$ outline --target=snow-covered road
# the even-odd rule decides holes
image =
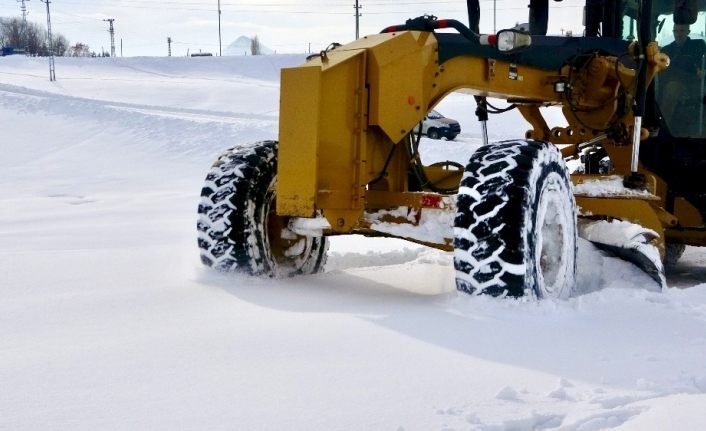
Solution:
[[[202,180],[212,160],[226,147],[277,136],[278,67],[302,61],[301,55],[225,58],[57,59],[57,84],[48,83],[43,59],[0,57],[0,430],[88,429],[301,430],[703,430],[706,422],[706,252],[692,247],[668,277],[669,285],[683,288],[656,293],[643,288],[651,280],[627,263],[603,255],[586,242],[580,244],[579,283],[585,293],[567,301],[519,301],[457,295],[450,254],[399,241],[353,237],[334,238],[325,274],[286,280],[263,280],[212,272],[200,266],[196,244],[195,214]],[[423,143],[428,160],[467,159],[479,141],[470,96],[456,94],[442,103],[440,111],[461,121],[464,132],[457,142]],[[519,135],[526,127],[511,113],[501,125],[489,124],[495,140]]]

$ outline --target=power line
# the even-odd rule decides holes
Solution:
[[[78,23],[82,19],[88,21],[99,21],[113,13],[115,8],[130,10],[139,14],[141,9],[159,10],[161,14],[182,14],[186,11],[202,11],[201,18],[207,16],[212,29],[212,13],[217,11],[219,22],[219,54],[222,54],[222,12],[226,11],[227,17],[226,26],[238,20],[269,19],[280,19],[278,15],[305,15],[304,19],[323,20],[336,23],[343,27],[347,27],[344,22],[349,21],[351,2],[355,13],[357,37],[369,30],[371,25],[382,20],[403,21],[407,18],[425,13],[432,13],[440,17],[458,16],[466,7],[457,0],[402,0],[398,2],[391,0],[365,0],[366,22],[360,22],[362,4],[362,0],[333,0],[329,1],[315,0],[303,3],[283,0],[263,0],[257,4],[235,0],[219,0],[187,1],[169,0],[146,2],[142,0],[92,0],[90,11],[85,8],[86,2],[75,0],[61,0],[61,8],[55,11],[55,19],[57,14],[67,21],[59,20],[62,24]],[[499,21],[504,11],[517,10],[526,10],[525,2],[514,0],[480,0],[481,9],[489,19],[488,9],[492,12],[495,6],[500,14]],[[574,0],[565,0],[563,8],[573,8],[581,7],[572,5]],[[114,33],[111,37],[111,53],[113,56],[114,39]],[[62,12],[63,8],[74,9],[74,13]],[[163,47],[164,38],[161,42],[150,45]],[[127,34],[136,33],[133,25]],[[90,30],[99,33],[100,26]],[[206,43],[193,43],[197,45],[215,45]],[[75,5],[82,7],[81,12],[77,9]],[[31,0],[16,0],[18,3]],[[307,47],[307,42],[302,42],[302,46]],[[197,12],[188,14],[196,17]],[[7,9],[0,5],[0,10]],[[145,37],[141,32],[138,37]]]
[[[181,45],[200,46],[212,46],[214,47],[218,45],[210,43],[190,42],[184,42],[176,41],[172,39],[172,43],[176,45]]]
[[[221,7],[238,8],[237,12],[289,13],[326,14],[348,14],[344,12],[333,12],[320,9],[310,10],[302,10],[299,3],[268,2],[255,4],[240,2],[221,2]],[[107,6],[115,6],[123,8],[198,11],[217,11],[219,8],[205,7],[204,2],[184,2],[167,0],[148,4],[141,0],[111,0]],[[396,2],[388,2],[377,0],[369,0],[366,6],[374,6],[382,8],[390,7],[420,5],[426,6],[431,11],[438,5],[458,5],[457,12],[466,9],[459,4],[458,0],[448,0],[432,1],[416,0]],[[511,10],[518,10],[527,9],[526,5],[518,6],[515,0],[480,0],[486,5],[492,8],[493,2],[502,2],[509,6],[497,7],[498,11]],[[337,9],[345,4],[341,2],[325,2],[326,7]],[[62,0],[62,4],[77,4],[84,5],[85,1],[71,0]],[[581,5],[565,4],[561,8],[573,8],[584,7]],[[406,13],[410,10],[404,11],[378,12],[375,14],[392,13]],[[264,10],[260,8],[284,8],[280,10]],[[315,8],[316,6],[311,3],[305,6]],[[94,5],[99,2],[93,2]],[[293,10],[289,8],[298,8]]]
[[[230,3],[220,2],[220,7],[215,8],[209,7],[197,7],[205,5],[202,3],[191,3],[168,1],[164,1],[152,4],[146,4],[139,0],[118,0],[109,2],[111,6],[118,6],[122,8],[137,9],[148,9],[192,11],[217,11],[227,7],[235,12],[268,13],[284,13],[289,14],[293,13],[302,14],[327,15],[346,15],[349,13],[341,11],[339,12],[329,10],[315,9],[301,9],[299,4],[285,3],[262,3],[258,4],[240,3]],[[390,7],[406,5],[423,4],[430,6],[428,3],[404,2],[390,4],[376,3],[375,5],[382,7],[390,6]],[[393,12],[376,12],[376,14],[389,13],[404,13],[409,11],[397,11]],[[83,2],[78,2],[69,0],[65,0],[61,3],[69,3],[83,4]],[[327,3],[326,6],[338,9],[335,5]],[[458,3],[449,1],[444,3]],[[308,7],[316,7],[309,4]]]

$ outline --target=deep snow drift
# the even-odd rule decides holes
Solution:
[[[44,60],[0,57],[0,430],[62,429],[423,430],[703,430],[706,426],[706,256],[701,249],[689,248],[680,264],[667,276],[672,289],[660,294],[648,289],[652,280],[627,263],[605,256],[585,242],[580,243],[580,295],[566,301],[515,301],[456,294],[450,254],[398,241],[352,237],[334,238],[325,274],[285,280],[263,280],[208,271],[198,263],[195,222],[200,186],[211,162],[226,147],[277,136],[278,68],[303,61],[301,55],[223,58],[57,59],[57,83],[48,82]],[[463,133],[456,142],[424,142],[424,157],[431,161],[468,158],[479,142],[472,97],[456,94],[446,99],[438,109],[462,123]],[[527,126],[513,113],[489,122],[493,139],[517,137]]]

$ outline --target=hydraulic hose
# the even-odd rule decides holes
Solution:
[[[473,43],[479,44],[480,35],[470,29],[458,20],[448,19],[438,20],[433,16],[424,16],[408,20],[404,25],[396,25],[390,26],[382,30],[381,33],[388,33],[402,31],[432,31],[437,29],[452,28],[456,30],[467,39]]]

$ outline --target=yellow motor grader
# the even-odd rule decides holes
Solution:
[[[528,24],[492,34],[479,34],[480,0],[467,0],[469,24],[424,15],[345,45],[333,44],[298,67],[282,69],[279,139],[231,148],[220,156],[207,175],[198,212],[198,241],[204,265],[261,276],[287,276],[320,272],[325,264],[329,236],[348,234],[395,237],[453,252],[458,290],[500,296],[569,297],[576,282],[577,236],[581,236],[637,264],[664,287],[663,261],[677,259],[686,245],[706,246],[706,133],[704,129],[703,55],[693,60],[675,84],[668,82],[671,58],[659,49],[669,41],[672,28],[690,28],[694,42],[704,34],[706,4],[697,0],[587,0],[583,9],[585,30],[583,36],[548,36],[549,0],[530,0]],[[484,142],[465,165],[452,161],[425,165],[419,153],[419,122],[446,96],[455,90],[474,94]],[[489,115],[516,108],[530,125],[524,137],[502,142],[488,142],[486,122]],[[543,107],[560,107],[565,123],[548,125]],[[503,110],[489,103],[488,98],[506,100]]]

